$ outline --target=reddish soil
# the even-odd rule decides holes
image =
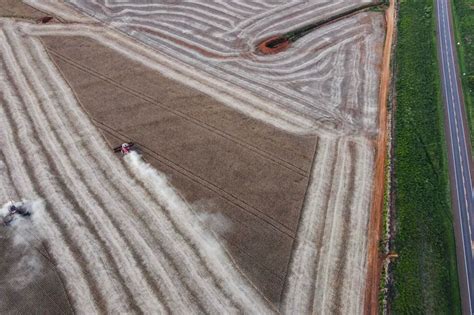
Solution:
[[[42,18],[39,21],[39,23],[45,24],[48,23],[53,20],[53,17],[49,16],[46,16]]]
[[[280,35],[276,35],[269,38],[262,42],[258,45],[258,50],[263,54],[275,54],[287,49],[290,45],[290,41],[286,40],[274,46],[275,47],[269,47],[269,45],[271,46],[271,42],[276,40],[276,39],[280,38]]]
[[[394,0],[390,0],[390,6],[386,12],[386,19],[387,29],[384,50],[379,98],[380,99],[379,126],[380,132],[378,137],[376,167],[374,183],[373,208],[372,208],[369,227],[368,274],[366,286],[365,303],[365,310],[366,314],[378,314],[378,298],[380,275],[383,260],[379,253],[378,247],[381,237],[383,203],[385,176],[384,177],[387,136],[387,105],[388,91],[391,79],[390,63],[391,59],[391,51],[393,39],[395,10],[394,7]]]

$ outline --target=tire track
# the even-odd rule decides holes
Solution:
[[[182,167],[174,163],[170,160],[154,151],[150,148],[140,143],[132,137],[127,137],[120,132],[100,122],[93,120],[96,128],[98,128],[124,141],[129,140],[140,145],[140,149],[145,153],[149,155],[149,157],[156,160],[191,180],[192,181],[217,194],[223,199],[235,206],[238,207],[249,214],[265,222],[279,232],[293,239],[294,239],[294,232],[288,227],[284,226],[261,211],[255,208],[238,197],[231,194],[221,189],[217,186]]]

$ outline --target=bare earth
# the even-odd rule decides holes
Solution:
[[[27,2],[67,23],[36,24],[9,18],[0,20],[1,79],[1,158],[0,203],[13,199],[40,200],[30,228],[22,220],[12,233],[26,229],[37,236],[26,254],[19,248],[12,251],[37,258],[34,262],[50,271],[27,282],[24,298],[49,305],[33,287],[44,282],[60,305],[48,306],[85,313],[127,311],[131,312],[216,313],[239,311],[254,313],[363,313],[367,275],[370,210],[372,206],[379,118],[379,90],[385,23],[382,13],[364,11],[323,26],[294,43],[289,50],[270,56],[259,55],[253,47],[265,38],[297,27],[365,3],[361,1],[275,3],[240,1],[233,5],[200,1],[155,6],[135,1],[133,6],[108,1],[34,2]],[[134,154],[123,161],[110,153],[110,148],[126,141],[136,142],[145,160],[161,173],[156,173]],[[0,311],[16,309],[12,297],[0,305]],[[7,271],[15,257],[3,259],[0,268]],[[31,10],[31,19],[43,16],[26,5],[16,10]],[[11,297],[16,291],[13,284],[5,289]],[[13,16],[11,6],[2,16]],[[5,238],[3,247],[13,245]],[[33,301],[27,309],[36,310]],[[46,258],[40,252],[47,247]]]

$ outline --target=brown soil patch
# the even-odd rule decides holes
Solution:
[[[13,244],[12,240],[15,236],[15,232],[20,232],[10,227],[0,226],[1,233],[0,242],[0,272],[1,276],[0,287],[0,313],[5,314],[30,313],[33,311],[38,314],[73,314],[73,313],[61,280],[55,268],[55,264],[51,259],[45,247],[34,240],[30,241],[31,235],[24,235],[24,244]],[[30,242],[35,244],[27,244]]]
[[[11,17],[27,19],[33,19],[35,20],[44,16],[44,13],[29,6],[18,0],[0,0],[0,17]]]
[[[382,217],[385,176],[384,177],[387,138],[387,108],[388,90],[390,85],[391,77],[390,67],[393,37],[394,27],[394,14],[395,16],[394,0],[390,0],[390,5],[385,14],[387,27],[383,58],[379,99],[380,100],[379,121],[379,133],[377,149],[376,167],[374,183],[373,205],[371,213],[368,235],[369,235],[368,266],[368,275],[366,287],[365,304],[365,312],[368,314],[377,314],[379,305],[378,300],[379,287],[382,259],[379,254],[378,246],[381,238]]]

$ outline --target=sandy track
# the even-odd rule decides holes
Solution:
[[[138,174],[144,183],[140,184],[131,178],[131,173],[106,150],[106,146],[79,109],[70,92],[49,61],[38,40],[22,36],[16,25],[6,21],[2,26],[2,101],[6,106],[2,107],[4,124],[2,143],[5,147],[5,164],[14,170],[15,182],[31,184],[20,187],[22,194],[45,199],[46,209],[43,237],[50,242],[51,252],[64,275],[76,309],[88,314],[100,310],[112,312],[123,311],[165,312],[169,311],[191,313],[202,311],[216,313],[223,309],[245,310],[249,312],[271,312],[266,303],[235,269],[224,251],[211,235],[205,233],[188,207],[164,181],[147,180],[147,176],[160,176]],[[129,161],[131,169],[136,172],[145,167],[136,161]],[[24,166],[12,168],[15,164]]]

